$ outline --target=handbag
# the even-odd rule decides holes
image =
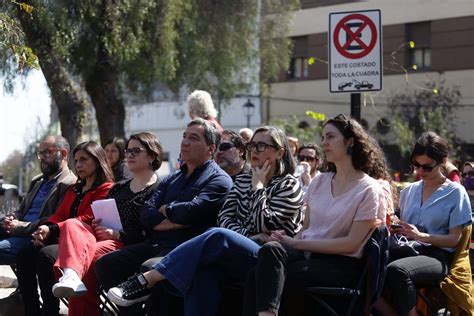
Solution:
[[[0,316],[23,316],[25,315],[23,303],[21,295],[18,289],[14,291],[8,296],[4,298],[0,299]]]

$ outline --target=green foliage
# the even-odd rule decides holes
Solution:
[[[410,152],[417,137],[426,131],[434,131],[447,140],[451,147],[453,156],[455,156],[458,149],[458,145],[460,140],[456,138],[454,121],[455,117],[455,108],[459,105],[459,101],[461,96],[459,88],[455,86],[451,87],[446,86],[445,80],[441,79],[440,80],[426,83],[425,88],[416,91],[412,94],[400,94],[393,97],[390,101],[390,105],[394,119],[392,125],[395,136],[395,141],[402,155],[407,156]]]
[[[307,111],[307,116],[314,119],[309,125],[305,127],[300,126],[300,121],[295,114],[289,119],[275,119],[271,121],[271,124],[281,127],[287,135],[298,138],[299,144],[312,143],[319,143],[320,137],[322,130],[322,121],[324,121],[326,116],[324,114]]]

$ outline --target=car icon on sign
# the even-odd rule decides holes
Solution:
[[[354,85],[354,89],[355,88],[358,90],[362,88],[366,88],[371,89],[373,88],[373,84],[369,83],[367,82],[369,81],[361,81],[363,82],[358,82]]]
[[[352,86],[352,82],[342,82],[344,83],[340,83],[338,86],[338,88],[340,91],[344,90],[344,88]]]

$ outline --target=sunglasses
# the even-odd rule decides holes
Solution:
[[[236,145],[230,142],[224,142],[219,144],[218,149],[220,151],[225,151],[231,149],[232,147],[236,147],[234,146]]]
[[[249,152],[252,151],[256,150],[257,153],[264,152],[267,148],[268,147],[272,147],[276,149],[280,149],[279,148],[273,145],[262,142],[255,143],[251,142],[253,143],[248,143],[246,144],[246,148]]]
[[[141,151],[147,151],[145,150],[147,149],[138,147],[134,147],[132,148],[128,148],[124,150],[124,152],[125,156],[130,157],[135,157],[139,155]]]
[[[418,168],[424,169],[422,170],[426,172],[430,172],[439,164],[437,163],[433,164],[435,165],[424,164],[422,165],[417,162],[418,161],[414,161],[413,160],[412,165],[415,169],[420,169]]]
[[[314,157],[310,156],[298,155],[297,159],[301,162],[303,161],[312,162],[313,162],[317,159]]]
[[[474,170],[471,170],[465,173],[462,173],[462,177],[464,178],[469,177],[474,177]]]

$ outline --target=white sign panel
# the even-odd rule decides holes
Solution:
[[[350,92],[379,91],[382,90],[382,76],[383,72],[382,57],[381,10],[370,10],[363,11],[331,13],[329,17],[329,31],[328,35],[329,51],[329,84],[331,93]]]

